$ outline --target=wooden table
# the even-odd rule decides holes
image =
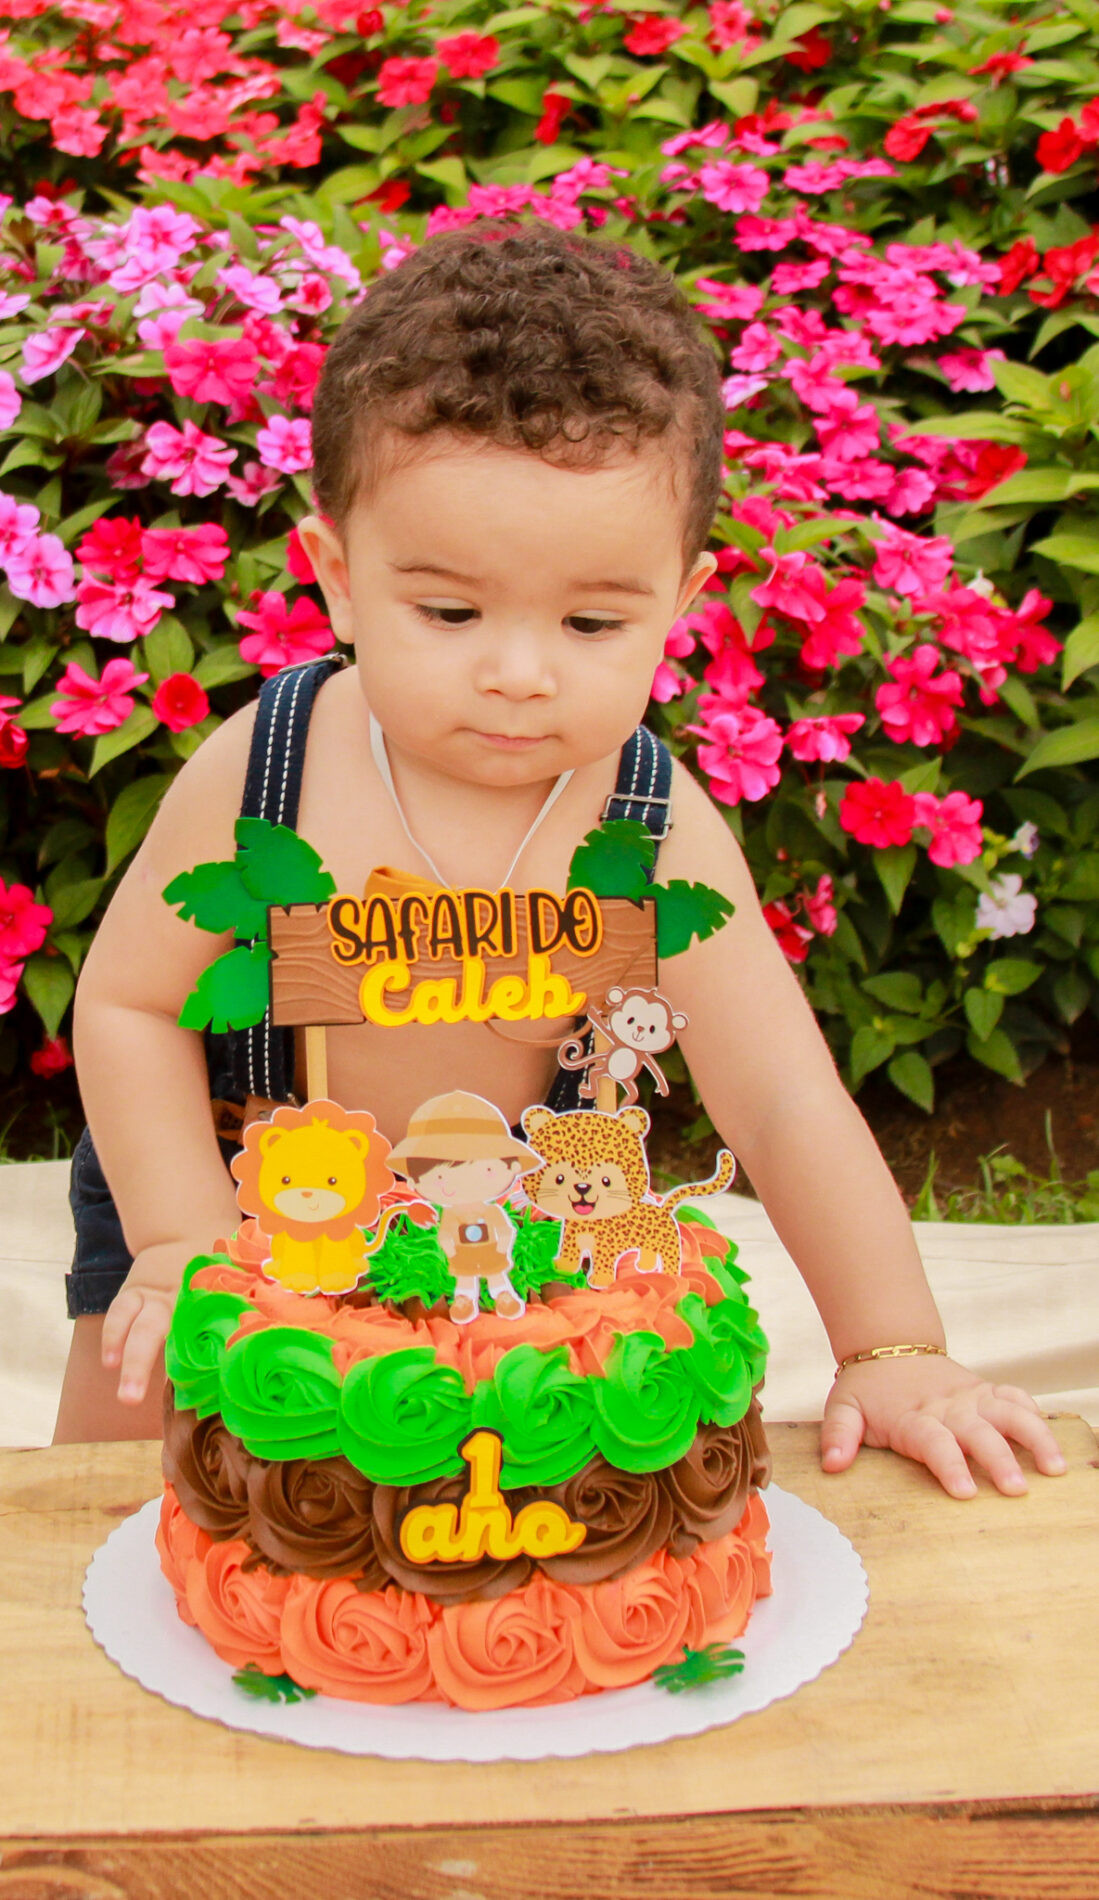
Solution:
[[[866,1453],[839,1479],[820,1474],[813,1426],[771,1426],[777,1481],[831,1516],[861,1552],[871,1583],[869,1616],[851,1651],[794,1697],[699,1738],[573,1761],[483,1766],[388,1762],[308,1750],[222,1728],[163,1702],[123,1676],[91,1641],[79,1606],[83,1569],[115,1523],[159,1490],[158,1446],[122,1445],[0,1453],[0,1900],[230,1900],[366,1900],[588,1900],[676,1900],[689,1894],[876,1900],[965,1895],[965,1900],[1099,1900],[1099,1583],[1099,1457],[1093,1435],[1078,1418],[1055,1424],[1071,1469],[1061,1480],[1035,1480],[1025,1499],[1003,1499],[987,1487],[970,1503],[950,1502],[923,1471],[885,1454]]]

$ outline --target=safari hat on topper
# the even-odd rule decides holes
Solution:
[[[500,1110],[474,1093],[458,1090],[431,1098],[420,1106],[409,1120],[407,1137],[386,1157],[391,1164],[417,1160],[464,1161],[487,1159],[515,1159],[517,1173],[543,1165],[540,1157],[513,1134]]]

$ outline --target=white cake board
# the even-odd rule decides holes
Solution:
[[[832,1523],[798,1498],[771,1485],[766,1493],[773,1557],[773,1594],[756,1605],[744,1635],[735,1641],[746,1657],[742,1675],[674,1694],[649,1683],[547,1707],[472,1713],[435,1704],[380,1706],[317,1696],[291,1704],[256,1701],[232,1682],[232,1671],[177,1614],[174,1593],[161,1571],[154,1540],[162,1501],[154,1499],[116,1528],[88,1567],[82,1598],[93,1637],[123,1672],[174,1704],[230,1727],[311,1747],[385,1758],[475,1762],[585,1756],[694,1735],[756,1712],[814,1679],[849,1647],[862,1623],[868,1597],[867,1578],[856,1551]]]

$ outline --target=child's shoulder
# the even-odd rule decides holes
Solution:
[[[716,805],[679,760],[673,762],[670,811],[671,829],[661,848],[657,874],[662,885],[673,878],[708,882],[741,905],[749,893],[754,897],[754,887],[744,855],[724,812]]]

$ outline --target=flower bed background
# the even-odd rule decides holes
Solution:
[[[334,644],[292,526],[309,505],[309,409],[325,346],[351,301],[428,234],[481,215],[539,217],[634,245],[668,264],[711,326],[728,380],[728,474],[715,585],[672,634],[654,685],[653,723],[697,770],[745,843],[772,925],[806,985],[851,1087],[873,1073],[929,1109],[938,1066],[961,1051],[1013,1082],[1032,1071],[1099,995],[1099,797],[1088,763],[1099,755],[1099,299],[1099,6],[881,4],[616,8],[583,4],[300,5],[15,0],[0,9],[0,567],[0,795],[0,1070],[50,1075],[67,1063],[66,1010],[95,922],[179,765],[266,674]]]

